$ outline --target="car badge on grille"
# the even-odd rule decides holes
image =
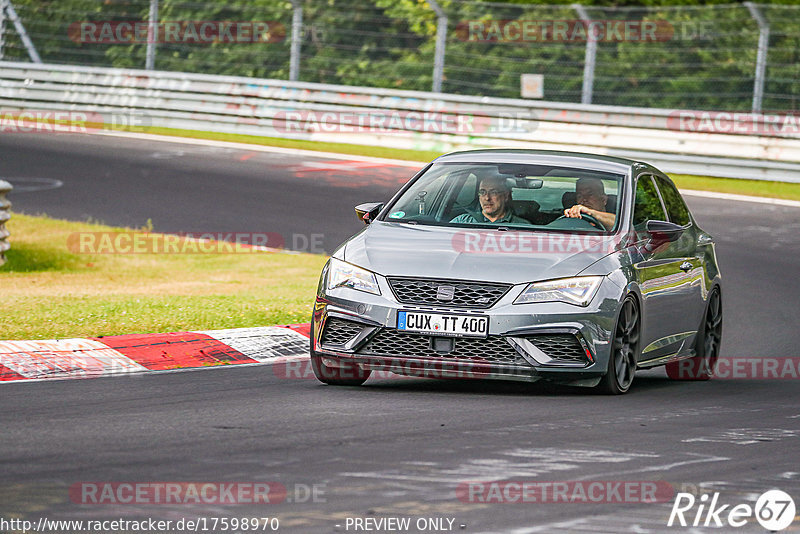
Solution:
[[[436,299],[442,301],[452,301],[454,297],[455,289],[453,286],[438,286],[436,294]]]

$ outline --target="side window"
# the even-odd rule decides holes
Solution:
[[[419,180],[412,185],[407,191],[402,203],[398,202],[394,207],[389,219],[408,219],[412,217],[425,216],[433,216],[442,210],[444,199],[443,197],[447,190],[449,173],[446,173],[428,180]]]
[[[660,177],[657,177],[658,186],[666,206],[670,221],[676,224],[683,226],[687,225],[690,221],[689,212],[687,207],[674,185]]]
[[[633,218],[633,225],[636,230],[644,230],[647,220],[666,220],[666,216],[662,207],[659,197],[652,179],[650,176],[641,176],[638,180],[636,190]]]

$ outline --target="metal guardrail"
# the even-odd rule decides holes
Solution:
[[[12,185],[8,182],[0,179],[0,265],[4,264],[6,260],[5,256],[5,252],[11,247],[7,239],[10,233],[4,224],[10,219],[10,210],[11,204],[7,199],[5,195],[13,189]]]
[[[782,110],[797,110],[796,60],[793,54],[800,31],[800,4],[747,2],[704,5],[600,5],[596,2],[560,3],[459,0],[400,2],[381,0],[271,0],[259,3],[256,10],[249,2],[226,2],[222,12],[219,0],[136,0],[92,2],[73,1],[43,3],[30,0],[0,0],[8,10],[4,34],[0,9],[0,59],[104,67],[139,68],[247,76],[454,93],[518,98],[523,91],[552,101],[623,106],[685,106],[691,109]],[[224,29],[233,23],[267,24],[267,33],[229,34]],[[182,20],[178,33],[166,30]]]
[[[186,73],[0,62],[0,111],[84,111],[106,124],[127,124],[134,132],[156,127],[443,151],[458,149],[503,146],[585,151],[647,160],[669,172],[728,177],[800,182],[800,128],[795,117],[741,114],[724,117],[712,112],[710,126],[723,124],[731,132],[746,131],[757,118],[760,135],[681,130],[681,112],[696,118],[700,112],[675,110],[572,104],[320,84]],[[425,113],[440,119],[446,115],[464,121],[461,128],[446,131],[427,127]],[[353,126],[354,122],[371,118],[398,119],[379,128]],[[778,131],[780,123],[798,126]]]

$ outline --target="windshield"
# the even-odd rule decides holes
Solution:
[[[620,210],[619,204],[623,176],[594,170],[519,163],[441,163],[434,165],[414,182],[388,209],[383,220],[391,222],[462,227],[504,227],[523,230],[606,233],[616,229]]]

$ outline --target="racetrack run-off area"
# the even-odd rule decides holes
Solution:
[[[453,532],[484,533],[583,532],[618,534],[624,532],[691,532],[690,527],[666,527],[673,499],[652,502],[594,502],[500,503],[460,497],[459,489],[472,482],[504,481],[560,483],[625,482],[710,496],[719,493],[719,505],[755,504],[755,497],[776,487],[799,499],[800,391],[796,377],[671,381],[661,369],[639,372],[627,396],[606,398],[586,389],[517,383],[373,377],[360,388],[324,386],[307,373],[281,374],[278,366],[234,363],[236,354],[259,359],[226,335],[206,331],[160,335],[151,355],[133,354],[145,336],[117,336],[94,339],[140,366],[173,365],[159,350],[180,361],[187,355],[179,347],[211,348],[211,359],[193,355],[192,364],[231,362],[212,372],[135,372],[104,380],[45,380],[3,383],[2,440],[3,475],[0,485],[0,517],[68,519],[276,517],[283,532],[344,533],[347,519],[422,518],[453,520]],[[139,227],[151,218],[154,232],[274,232],[307,252],[315,242],[327,254],[363,226],[352,211],[357,203],[387,200],[416,170],[388,164],[369,166],[351,159],[97,136],[27,135],[0,137],[3,173],[18,189],[10,197],[16,211],[80,221],[92,218],[114,226]],[[725,287],[722,355],[732,360],[797,357],[800,289],[800,210],[793,206],[691,196],[686,199],[700,226],[714,237]],[[100,482],[162,484],[177,481],[281,484],[286,490],[280,502],[231,505],[203,502],[97,504],[72,500],[69,489]],[[275,328],[290,336],[307,357],[307,337],[284,328]],[[737,533],[765,531],[752,520]],[[698,506],[685,516],[692,522]]]
[[[180,370],[242,364],[271,364],[291,358],[308,358],[309,324],[298,324],[278,327],[264,327],[156,334],[134,334],[81,339],[14,341],[0,341],[0,381],[82,378],[89,378],[147,372]]]

